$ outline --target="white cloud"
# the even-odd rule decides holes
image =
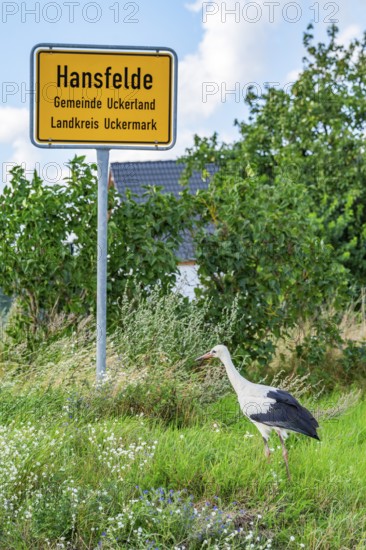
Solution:
[[[58,183],[62,183],[64,177],[69,174],[69,170],[66,166],[66,158],[63,160],[64,153],[53,151],[41,151],[37,149],[31,144],[30,140],[21,136],[19,136],[11,142],[11,152],[6,159],[2,161],[2,182],[4,185],[10,182],[11,177],[10,171],[15,165],[23,167],[26,179],[32,179],[35,169],[43,181],[49,184]]]
[[[16,139],[19,135],[23,135],[28,132],[29,124],[29,112],[27,108],[4,107],[0,107],[0,142],[9,144],[12,140]]]
[[[34,166],[35,162],[34,148],[31,143],[29,139],[25,139],[21,134],[12,142],[13,152],[11,157],[11,161],[26,166]]]
[[[287,74],[285,78],[285,83],[294,83],[299,77],[302,71],[302,69],[297,68],[295,69],[294,69],[288,73]]]
[[[356,38],[361,38],[362,36],[362,30],[360,26],[356,24],[351,24],[345,28],[339,35],[337,41],[340,45],[341,44],[345,46],[348,46],[351,41]]]
[[[202,0],[197,0],[193,3],[187,4],[185,4],[185,8],[193,12],[198,12],[202,10]]]
[[[29,130],[29,112],[27,108],[4,107],[0,107],[0,143],[5,144],[2,147],[3,154],[1,160],[2,184],[7,183],[11,177],[9,173],[14,165],[21,164],[25,170],[33,170],[34,168],[32,149],[28,134]]]
[[[207,118],[211,115],[229,98],[233,98],[235,94],[230,94],[230,90],[234,90],[240,95],[248,83],[257,80],[262,68],[262,45],[265,39],[266,18],[261,18],[255,23],[250,23],[243,15],[242,9],[246,2],[229,0],[223,4],[226,11],[222,11],[222,4],[212,3],[219,10],[214,13],[205,15],[202,22],[203,36],[196,52],[188,55],[180,62],[179,71],[179,92],[180,114],[183,123],[195,121],[198,116],[202,119]],[[192,11],[199,11],[202,7],[202,1],[197,1],[186,7]],[[229,11],[237,9],[236,14]],[[249,15],[253,18],[254,14]]]

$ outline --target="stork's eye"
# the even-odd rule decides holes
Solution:
[[[212,350],[212,354],[216,354],[216,350]]]

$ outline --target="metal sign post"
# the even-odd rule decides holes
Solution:
[[[108,178],[109,156],[109,149],[97,148],[97,154],[98,176],[98,210],[97,243],[98,254],[97,255],[97,361],[96,370],[97,384],[102,383],[106,372],[106,331],[107,325],[106,321],[107,309],[107,252],[108,240],[107,229],[108,207]]]
[[[142,150],[167,150],[174,146],[176,138],[177,100],[177,55],[171,48],[54,44],[37,44],[31,51],[31,66],[30,87],[32,95],[30,117],[30,139],[35,146],[49,149],[56,148],[97,149],[98,178],[97,281],[97,361],[96,374],[98,385],[102,382],[106,372],[107,254],[108,184],[109,152],[111,148]]]

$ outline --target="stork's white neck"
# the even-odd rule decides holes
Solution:
[[[229,353],[227,353],[220,359],[224,365],[229,379],[235,391],[238,392],[244,385],[248,385],[251,383],[241,375],[235,367],[232,361]]]

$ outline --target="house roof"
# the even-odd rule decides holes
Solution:
[[[147,161],[125,162],[117,162],[111,163],[111,171],[112,179],[117,190],[123,199],[125,192],[128,187],[136,196],[136,201],[140,201],[144,200],[142,196],[145,191],[146,186],[162,186],[162,192],[173,193],[177,198],[182,190],[180,182],[185,166],[184,164],[179,164],[173,160],[168,160],[164,161]],[[195,256],[192,240],[188,233],[183,233],[183,241],[177,253],[177,255],[180,261],[186,261],[193,260]],[[188,183],[188,187],[191,193],[195,194],[198,189],[207,189],[210,177],[204,180],[200,172],[194,171]],[[208,164],[206,168],[211,177],[219,169],[213,164]]]

